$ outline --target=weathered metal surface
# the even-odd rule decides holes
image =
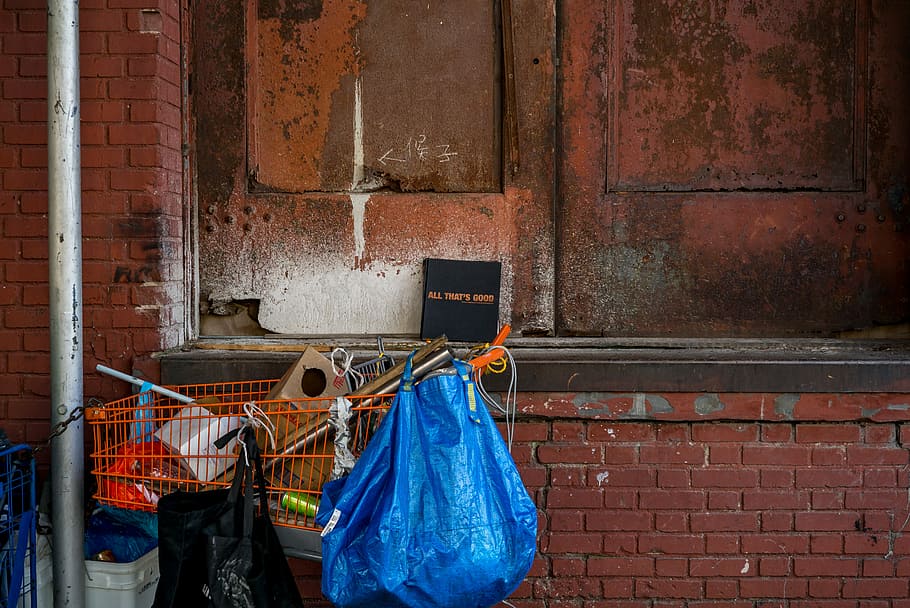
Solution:
[[[757,2],[702,0],[682,3],[650,0],[616,1],[610,39],[611,69],[608,81],[611,123],[609,148],[608,185],[613,190],[734,190],[773,189],[855,190],[862,186],[862,164],[853,164],[863,151],[863,104],[866,37],[865,2],[858,0],[780,0]]]
[[[283,192],[328,191],[373,191],[385,188],[398,191],[489,192],[500,191],[499,82],[497,72],[498,40],[493,4],[480,0],[455,3],[422,3],[405,0],[366,3],[347,0],[301,3],[272,0],[260,4],[257,14],[248,20],[249,91],[256,93],[250,113],[253,154],[252,176],[256,187]]]
[[[573,335],[656,336],[828,336],[854,328],[902,323],[910,316],[910,276],[906,194],[908,158],[907,122],[898,100],[908,92],[908,38],[900,35],[910,20],[910,5],[812,2],[620,2],[597,5],[569,0],[562,10],[562,141],[559,279],[560,332]],[[750,117],[769,116],[761,130]]]
[[[237,5],[201,0],[193,5],[197,50],[193,64],[194,110],[197,125],[200,287],[202,301],[258,301],[259,321],[269,331],[300,334],[415,334],[420,328],[421,261],[428,256],[503,261],[502,320],[514,322],[515,331],[547,332],[553,328],[552,155],[526,154],[520,172],[504,174],[502,163],[502,54],[496,6],[478,1],[461,3],[253,0]],[[529,4],[513,21],[515,74],[520,146],[524,151],[552,150],[553,3]]]

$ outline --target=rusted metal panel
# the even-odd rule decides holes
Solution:
[[[248,19],[249,92],[253,94],[250,116],[253,179],[257,188],[283,192],[375,190],[457,192],[495,192],[500,190],[500,159],[498,38],[493,4],[482,0],[452,3],[393,0],[369,3],[352,1],[298,2],[271,0],[259,3],[259,10]]]
[[[568,334],[631,336],[830,336],[849,329],[906,322],[910,316],[910,248],[906,228],[907,123],[899,99],[908,92],[908,41],[897,32],[906,29],[910,12],[905,3],[821,3],[745,2],[648,3],[631,0],[594,6],[569,0],[563,12],[562,142],[559,280],[560,332]],[[776,137],[758,137],[740,117],[771,103],[793,108]],[[822,42],[816,17],[845,48],[846,52]],[[759,77],[767,80],[767,90],[755,97],[741,86]],[[758,61],[775,47],[775,57],[793,59],[789,64]],[[690,129],[664,131],[689,115]],[[783,85],[803,66],[802,84]],[[868,62],[870,78],[866,83],[858,66]],[[714,123],[716,109],[723,109],[724,122]],[[870,131],[867,146],[856,133]],[[775,68],[762,75],[759,64]]]
[[[300,334],[414,334],[419,330],[421,263],[426,256],[502,260],[503,266],[502,322],[512,321],[516,332],[548,333],[553,327],[552,153],[552,127],[554,8],[552,2],[518,3],[512,29],[519,148],[526,151],[520,167],[505,172],[502,161],[502,53],[498,5],[484,2],[457,3],[254,0],[237,5],[201,0],[194,5],[198,51],[193,62],[194,112],[197,126],[200,284],[201,298],[216,303],[237,300],[258,305],[260,323],[269,331]]]
[[[607,184],[614,190],[738,190],[769,189],[858,190],[863,184],[862,163],[857,167],[853,160],[861,157],[864,143],[863,82],[867,30],[864,0],[786,0],[735,2],[712,0],[689,2],[638,0],[613,3],[609,90],[611,125]]]

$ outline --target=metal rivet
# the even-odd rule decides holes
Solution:
[[[248,215],[251,215],[254,211],[254,210],[253,206],[248,205],[244,207],[244,213]]]
[[[272,220],[272,214],[268,213],[266,213],[263,217],[264,221],[268,222]]]
[[[836,218],[837,222],[841,222],[845,221],[846,217],[845,214],[841,213],[836,216]]]
[[[882,214],[878,214],[876,218],[878,222],[884,222],[886,219],[886,217]]]
[[[861,203],[857,205],[856,209],[858,213],[865,213],[866,209],[866,205]]]
[[[210,233],[215,231],[215,226],[211,224],[207,224],[205,230]]]
[[[249,223],[245,223],[243,226],[243,230],[246,232],[248,232],[252,231],[252,227]]]
[[[215,213],[216,209],[214,205],[209,205],[207,208],[207,213],[210,214],[210,215]]]
[[[856,227],[856,231],[862,233],[866,231],[866,225],[864,224],[858,224]]]
[[[235,222],[235,218],[231,215],[229,215],[224,218],[225,223],[229,224],[233,224]]]

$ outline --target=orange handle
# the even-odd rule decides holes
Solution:
[[[478,356],[469,361],[469,362],[475,370],[483,368],[493,361],[502,358],[504,355],[502,350],[498,349],[493,349],[488,352]],[[490,344],[492,346],[502,345],[511,330],[510,324],[505,324],[500,331]]]

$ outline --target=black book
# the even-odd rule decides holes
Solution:
[[[453,341],[488,342],[494,338],[498,332],[501,271],[501,262],[454,260],[428,258],[424,262],[424,282],[421,339],[433,339],[442,335]]]

